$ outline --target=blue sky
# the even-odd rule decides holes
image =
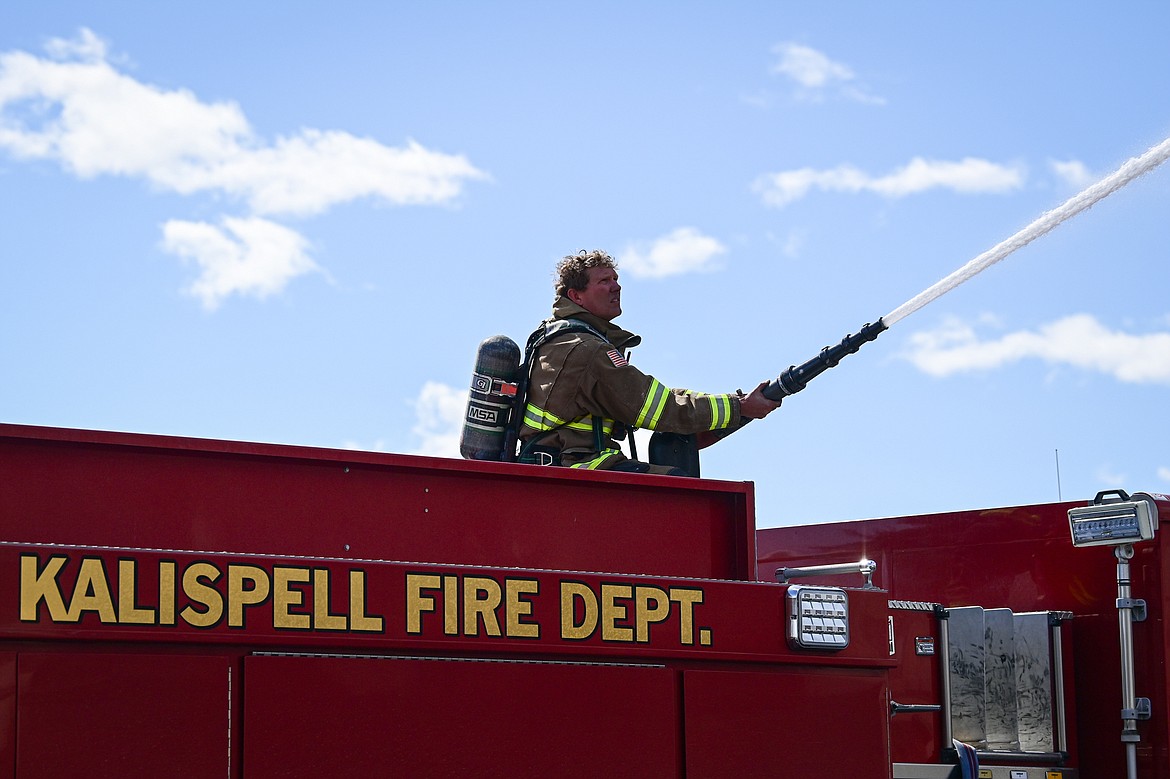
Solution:
[[[461,409],[478,341],[501,332],[521,342],[550,309],[555,260],[582,248],[605,248],[620,260],[625,326],[645,338],[632,361],[667,384],[715,392],[751,387],[890,311],[1170,134],[1168,4],[975,3],[340,3],[8,3],[0,7],[0,414],[3,422],[456,456]],[[766,526],[1087,498],[1103,488],[1170,492],[1170,456],[1163,445],[1170,386],[1169,166],[1162,166],[895,325],[771,415],[703,454],[705,477],[756,482],[758,525]]]

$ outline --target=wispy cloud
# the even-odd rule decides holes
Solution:
[[[1170,467],[1161,466],[1157,468],[1156,473],[1158,478],[1162,481],[1170,483]]]
[[[1050,160],[1049,165],[1055,175],[1062,181],[1076,190],[1082,189],[1097,180],[1097,179],[1082,162],[1075,160],[1062,161]]]
[[[310,216],[351,201],[368,198],[394,205],[430,205],[450,202],[460,195],[466,182],[487,177],[464,157],[430,150],[411,140],[397,147],[337,130],[307,129],[270,141],[255,134],[239,105],[231,102],[204,102],[187,89],[166,89],[139,81],[118,70],[103,39],[84,29],[73,40],[50,40],[43,58],[19,50],[0,53],[0,149],[19,159],[52,161],[79,178],[119,176],[142,179],[156,189],[186,195],[210,193],[241,202],[252,216]],[[223,241],[205,240],[209,230],[203,229],[204,239],[176,241],[165,235],[163,246],[181,248],[180,255],[194,258],[207,275],[195,281],[193,288],[212,291],[217,301],[232,293],[253,294],[260,290],[280,291],[291,268],[306,268],[305,239],[268,243],[268,251],[288,250],[282,261],[251,264],[252,271],[274,273],[271,281],[257,280],[253,274],[223,274]],[[240,278],[243,286],[232,286],[232,278]],[[171,232],[183,229],[168,221]]]
[[[826,95],[837,95],[859,102],[884,105],[885,100],[867,91],[856,82],[856,75],[851,67],[832,59],[822,52],[805,45],[789,42],[782,42],[772,47],[772,52],[777,58],[771,69],[772,73],[787,78],[797,86],[796,96],[801,99],[818,100],[824,99]]]
[[[924,373],[940,377],[966,372],[995,369],[1028,359],[1036,359],[1053,366],[1067,366],[1106,375],[1125,383],[1170,385],[1170,332],[1132,334],[1107,328],[1090,315],[1080,314],[1060,319],[1037,329],[1014,332],[991,338],[980,338],[973,326],[958,319],[951,319],[935,330],[917,332],[909,338],[909,351],[901,355]]]
[[[716,239],[702,234],[694,227],[681,227],[666,235],[658,238],[648,244],[636,244],[626,247],[618,256],[619,266],[632,275],[647,278],[659,278],[697,272],[707,272],[718,268],[718,258],[727,252],[726,247]]]
[[[1094,477],[1096,481],[1106,486],[1118,488],[1125,486],[1128,481],[1128,475],[1119,472],[1109,464],[1105,464],[1098,467],[1094,473]]]
[[[868,192],[888,198],[899,198],[935,189],[944,189],[963,194],[1001,193],[1020,188],[1026,175],[1018,167],[1002,165],[981,159],[968,157],[956,162],[914,158],[906,165],[884,176],[873,176],[853,166],[845,165],[823,170],[809,168],[765,174],[757,178],[752,187],[767,205],[780,209],[805,197],[813,190],[854,194]]]
[[[410,453],[429,456],[459,458],[459,443],[468,395],[467,389],[459,390],[439,382],[427,381],[414,401],[416,421],[411,433],[418,437],[420,444]]]
[[[166,251],[194,262],[200,269],[200,275],[186,291],[200,299],[206,309],[215,310],[229,294],[251,295],[260,299],[281,292],[287,283],[297,276],[319,269],[307,253],[307,241],[296,231],[259,217],[237,218],[224,218],[222,227],[206,223],[171,220],[163,225],[163,246]]]

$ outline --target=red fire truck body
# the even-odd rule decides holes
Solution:
[[[1040,661],[1058,696],[1045,704],[1065,726],[1039,748],[999,752],[980,776],[1120,776],[1122,762],[1105,746],[1121,699],[1099,677],[1117,648],[1092,621],[1110,616],[1098,553],[1059,544],[1062,506],[1013,509],[943,525],[921,518],[755,532],[752,484],[193,439],[0,425],[0,777],[326,776],[937,777],[962,776],[950,732],[956,705],[946,671],[948,607],[974,604],[1048,613]],[[1142,693],[1165,701],[1162,612],[1151,589],[1150,621],[1139,626]],[[1142,757],[1165,777],[1165,724],[1143,723]],[[777,567],[850,562],[850,576],[799,575],[778,584]],[[1162,558],[1158,544],[1140,549],[1141,575],[1160,592]],[[983,522],[1009,538],[983,537],[978,551],[956,546]]]
[[[876,561],[875,582],[896,599],[943,599],[949,609],[965,605],[995,606],[1016,611],[1071,612],[1067,656],[1075,657],[1075,675],[1068,678],[1065,691],[1068,736],[1083,777],[1124,777],[1126,765],[1122,739],[1122,666],[1119,627],[1117,558],[1110,545],[1076,548],[1071,541],[1069,511],[1086,505],[1082,501],[759,530],[757,536],[760,578],[769,580],[781,566],[809,566],[860,555]],[[1129,575],[1133,598],[1142,600],[1146,618],[1131,627],[1136,693],[1153,701],[1150,719],[1137,721],[1137,776],[1170,777],[1170,721],[1167,717],[1170,629],[1165,619],[1166,588],[1170,583],[1170,541],[1163,532],[1150,541],[1134,543]],[[1162,522],[1170,520],[1170,497],[1153,494]]]

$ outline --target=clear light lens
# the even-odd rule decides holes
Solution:
[[[788,620],[788,642],[793,648],[816,649],[841,649],[849,644],[848,599],[844,590],[838,588],[795,585],[789,587],[787,592]]]

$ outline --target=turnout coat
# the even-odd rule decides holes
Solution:
[[[544,322],[530,340],[530,344],[548,336],[528,358],[530,374],[524,417],[519,436],[523,452],[536,445],[559,453],[561,465],[592,469],[614,469],[629,461],[616,445],[629,428],[686,434],[733,429],[741,424],[738,394],[706,394],[668,387],[628,362],[627,351],[640,343],[641,338],[595,315],[563,296],[554,305],[552,318]]]

